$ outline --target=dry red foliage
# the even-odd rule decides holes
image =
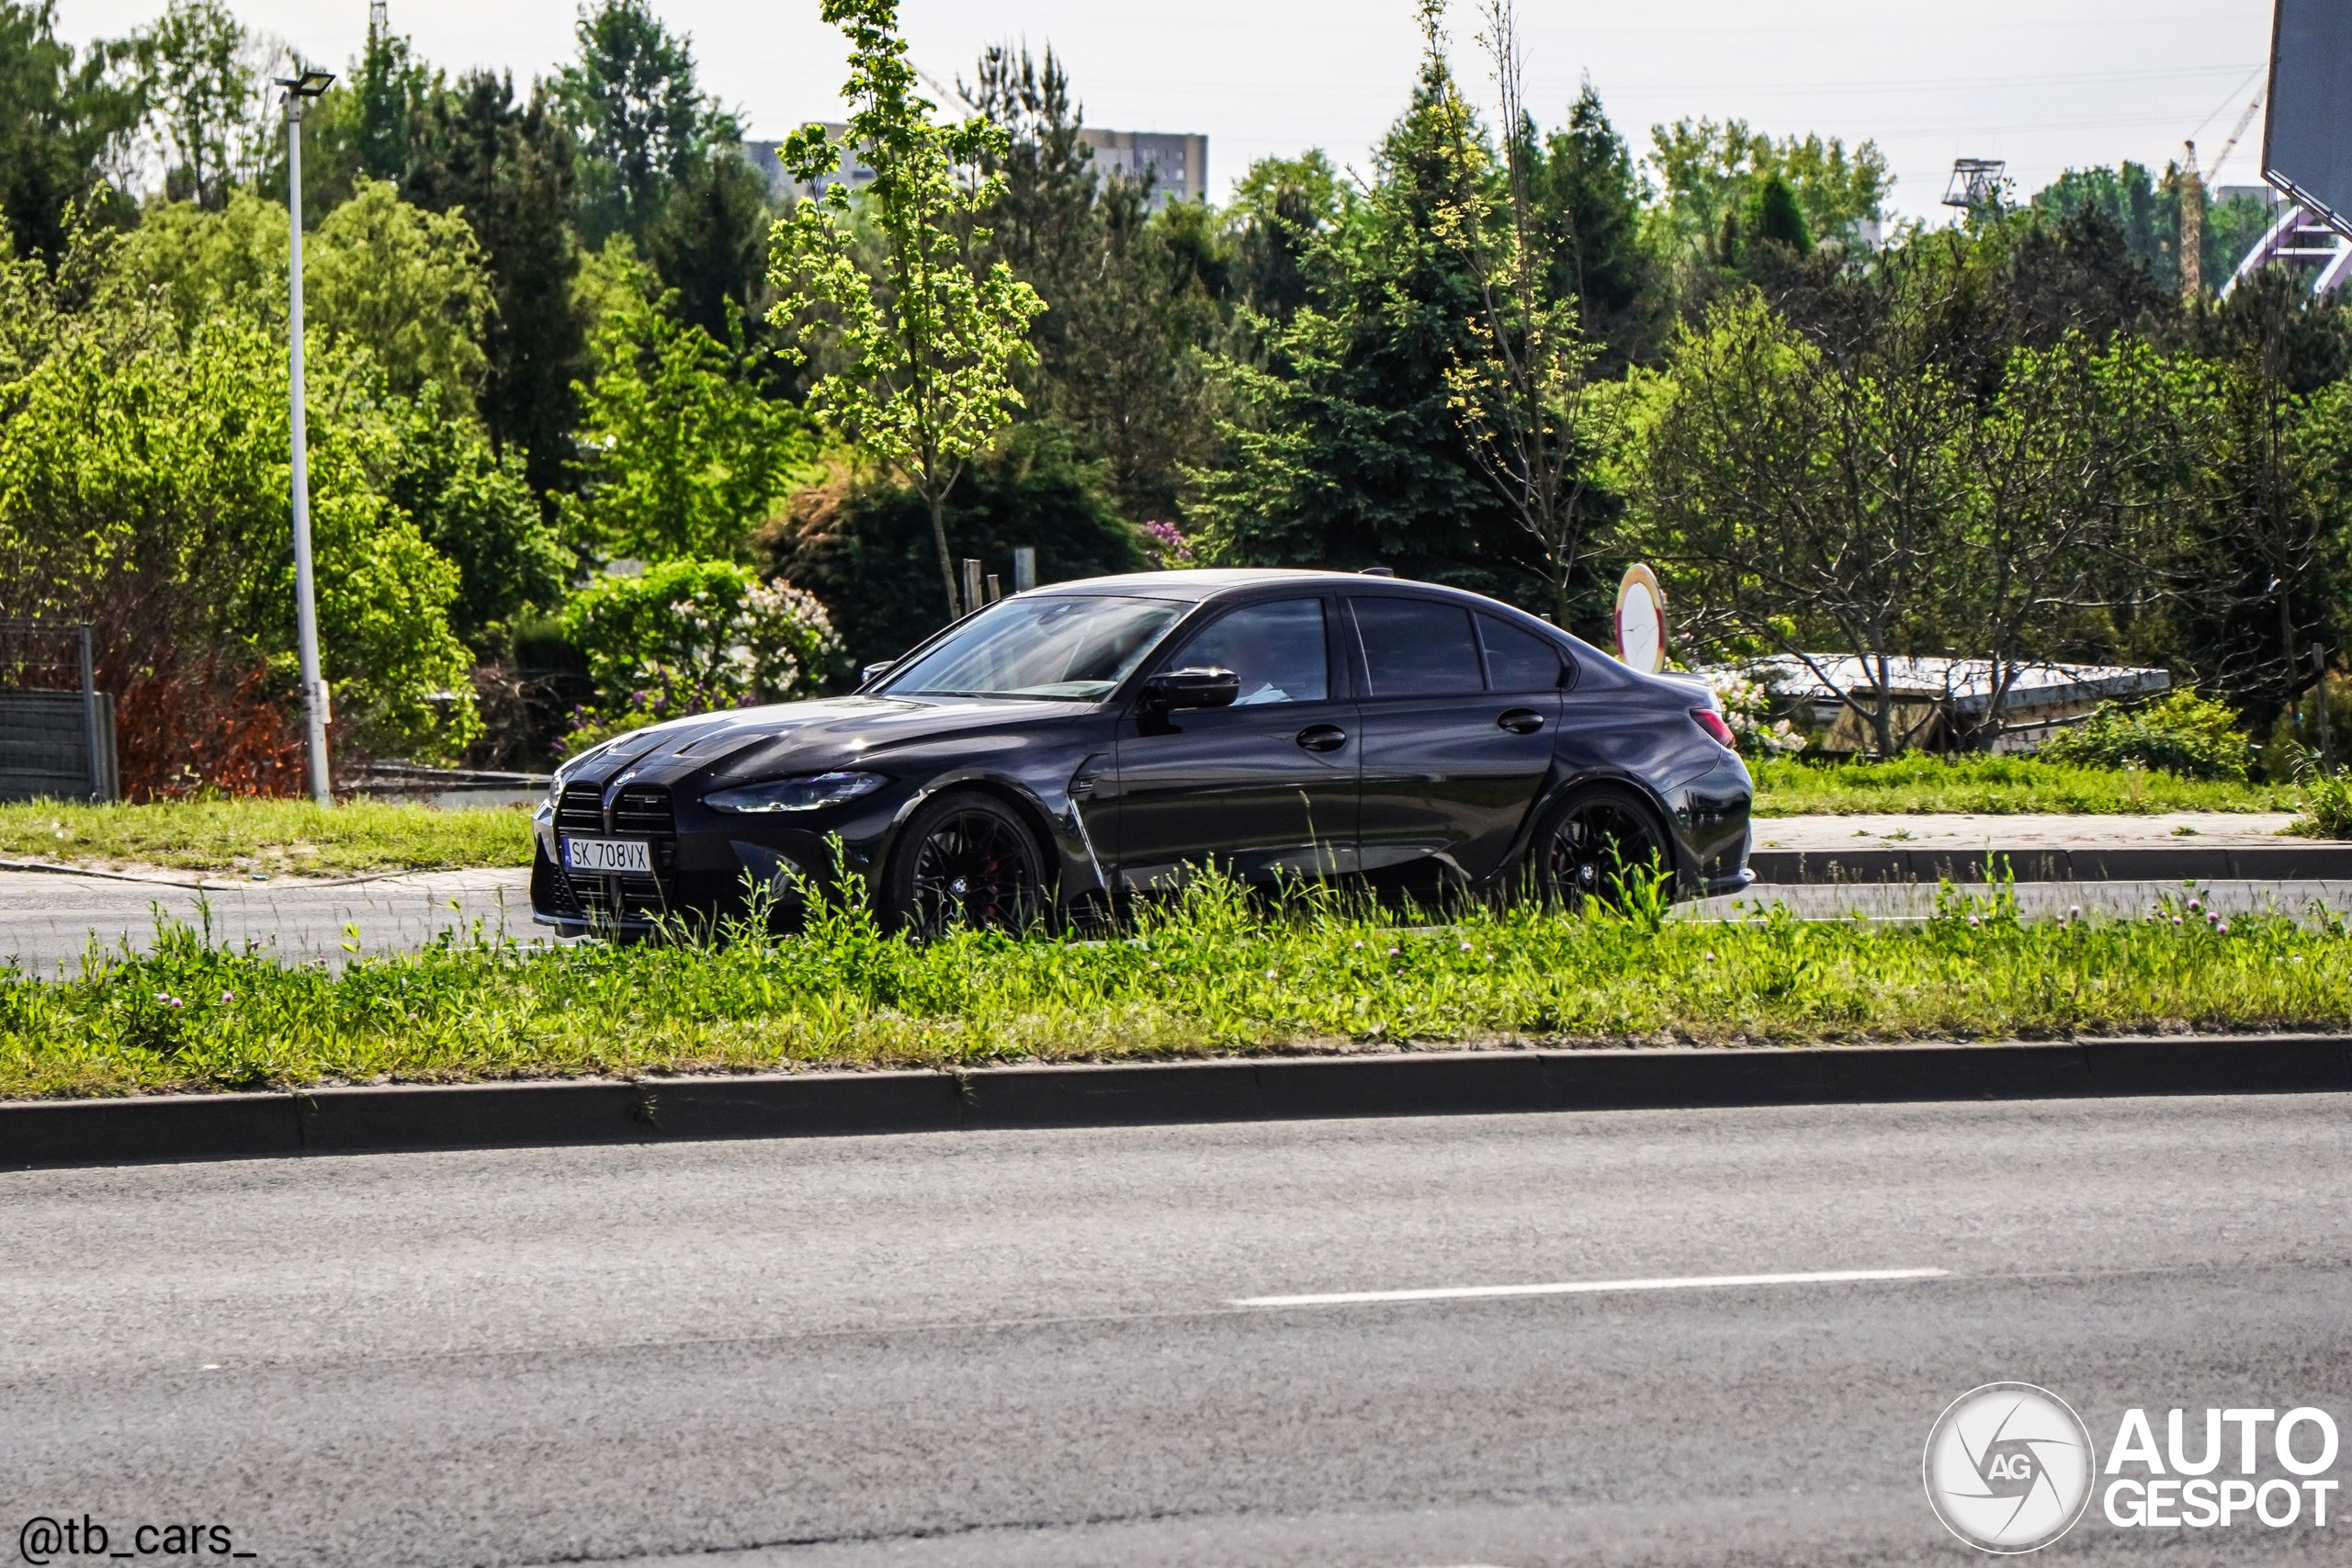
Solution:
[[[235,795],[300,795],[306,788],[304,741],[297,711],[264,670],[239,667],[218,656],[202,654],[158,659],[118,684],[117,726],[121,786],[126,798],[139,802],[216,792]]]

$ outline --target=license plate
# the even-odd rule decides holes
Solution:
[[[651,874],[650,846],[646,841],[568,838],[563,839],[564,863],[568,870],[588,873]]]

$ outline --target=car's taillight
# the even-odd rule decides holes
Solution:
[[[1712,708],[1701,707],[1690,709],[1690,716],[1710,738],[1728,750],[1736,750],[1735,738],[1720,714]]]

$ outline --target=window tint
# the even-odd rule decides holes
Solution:
[[[1327,701],[1329,688],[1323,604],[1319,599],[1301,599],[1247,606],[1227,614],[1191,638],[1164,668],[1216,668],[1230,669],[1240,677],[1240,694],[1235,705]]]
[[[1530,692],[1553,690],[1558,686],[1562,662],[1555,646],[1533,633],[1483,614],[1477,617],[1487,656],[1490,687],[1496,692]]]
[[[1469,611],[1455,605],[1405,598],[1365,598],[1352,600],[1374,698],[1474,693],[1484,690],[1480,659]]]

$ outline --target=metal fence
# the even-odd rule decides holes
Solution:
[[[0,620],[0,800],[47,798],[110,801],[120,798],[113,695],[96,690],[91,629],[87,625]]]

